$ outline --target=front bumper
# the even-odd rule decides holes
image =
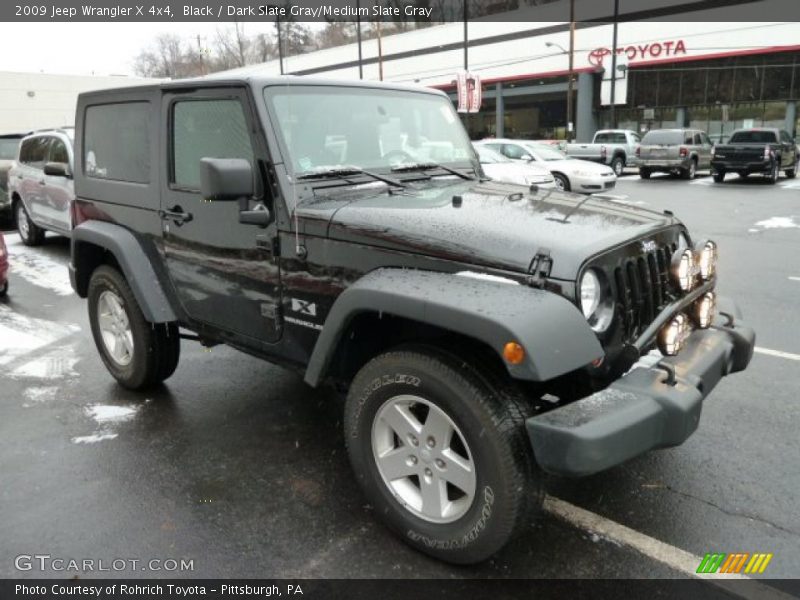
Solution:
[[[570,179],[572,187],[572,191],[590,193],[596,193],[613,189],[616,185],[616,176],[592,176],[588,177],[582,176],[576,176],[572,175]]]
[[[755,342],[755,331],[741,322],[738,308],[732,302],[719,298],[717,306],[725,306],[724,312],[733,317],[733,323],[722,325],[726,320],[726,316],[718,315],[713,328],[693,332],[684,348],[677,356],[661,358],[653,367],[635,367],[605,389],[567,405],[528,419],[526,426],[537,462],[544,470],[558,475],[585,476],[613,467],[649,450],[679,445],[687,439],[697,428],[704,399],[724,376],[745,369],[751,359]],[[668,382],[668,372],[657,365],[674,368],[675,379],[672,384]]]

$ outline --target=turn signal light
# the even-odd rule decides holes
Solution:
[[[505,344],[503,351],[503,357],[506,362],[512,365],[519,365],[525,360],[525,351],[523,347],[516,342],[509,342]]]

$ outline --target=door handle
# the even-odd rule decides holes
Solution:
[[[192,220],[194,216],[190,213],[182,211],[184,210],[179,206],[177,205],[168,210],[159,210],[158,214],[162,220],[171,220],[179,226]]]

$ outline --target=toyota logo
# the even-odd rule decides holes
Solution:
[[[611,54],[611,50],[605,47],[601,47],[591,51],[588,56],[589,62],[593,65],[599,67],[603,65],[604,57]]]

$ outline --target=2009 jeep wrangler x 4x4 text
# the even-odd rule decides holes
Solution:
[[[681,444],[697,427],[703,401],[723,376],[744,369],[752,356],[755,333],[742,322],[735,304],[715,296],[717,248],[712,241],[692,241],[683,225],[672,216],[594,198],[487,181],[450,100],[437,90],[310,78],[216,77],[81,94],[78,102],[71,277],[76,293],[87,298],[92,333],[105,366],[122,385],[136,390],[162,382],[177,368],[181,336],[228,345],[301,371],[310,386],[331,382],[347,390],[344,420],[347,449],[356,476],[375,512],[410,545],[449,562],[468,563],[483,560],[501,548],[542,502],[541,471],[574,476],[599,472],[651,449]]]

